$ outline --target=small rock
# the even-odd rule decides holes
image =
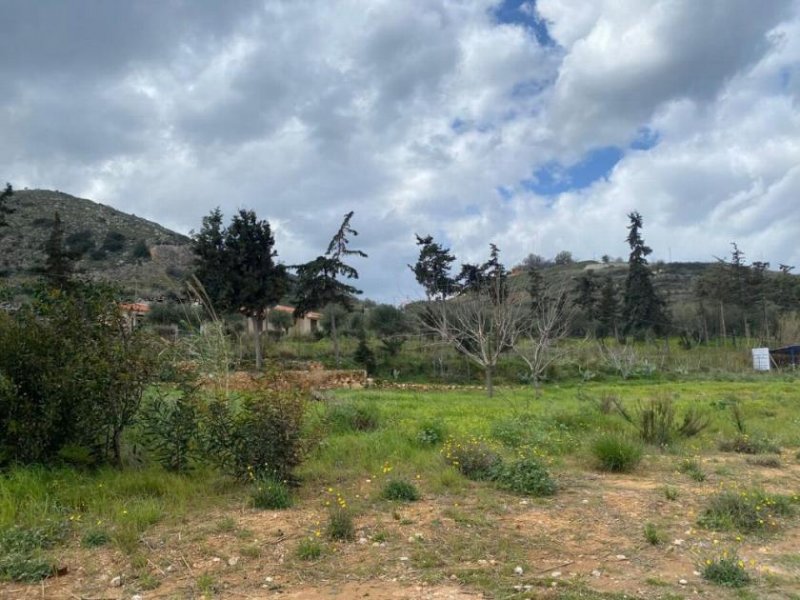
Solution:
[[[381,544],[378,542],[373,542],[372,546],[375,547],[380,547]]]
[[[596,569],[595,569],[591,571],[591,575],[594,577],[600,577],[601,575],[601,571]]]
[[[416,538],[413,536],[409,536],[408,540],[411,544],[412,543],[416,541]]]
[[[673,541],[673,545],[678,546],[680,546],[684,544],[684,540],[682,539],[676,539]]]
[[[172,572],[174,569],[173,565],[168,565],[165,570],[167,571],[165,572]]]
[[[685,579],[680,579],[678,583],[681,585],[687,585],[688,583],[689,582]]]
[[[527,505],[530,503],[526,500],[522,500],[518,503],[521,505]]]
[[[524,571],[522,567],[520,566],[516,566],[514,569],[514,573],[519,576],[523,575]]]
[[[398,559],[402,562],[405,562],[409,560],[409,557],[405,556],[402,556]]]
[[[523,587],[522,585],[516,585],[512,588],[516,591],[522,591]]]
[[[113,587],[118,587],[122,586],[122,577],[120,576],[116,576],[110,580],[110,585]]]
[[[386,542],[381,542],[380,545],[380,547],[384,547],[386,546]]]
[[[693,574],[696,576],[701,576],[701,572],[697,571],[693,571]]]
[[[551,577],[556,578],[560,577],[563,574],[559,571],[555,571],[551,573]]]
[[[265,582],[270,583],[274,582],[273,581],[273,577],[269,576],[267,577],[265,577]]]
[[[221,558],[217,557],[213,557],[212,560],[212,562],[218,563],[216,562],[221,562]]]
[[[233,556],[235,557],[230,557],[227,562],[229,566],[233,567],[237,565],[239,561],[239,557]]]
[[[143,596],[139,594],[135,594],[131,596],[131,600],[143,600]]]
[[[488,564],[488,561],[484,559],[480,559],[477,561],[479,565],[484,565]]]
[[[456,575],[455,574],[451,574],[449,578],[452,580],[456,580],[458,579]]]
[[[361,537],[360,539],[359,537],[358,543],[362,545],[367,544],[368,542],[367,538],[363,537]]]
[[[620,554],[616,555],[616,557],[617,559],[622,561],[627,560],[627,557],[623,554]]]
[[[589,502],[589,500],[587,499],[583,499],[582,502],[582,504],[588,504]]]

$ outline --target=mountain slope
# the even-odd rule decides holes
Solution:
[[[189,238],[157,224],[98,203],[59,192],[44,190],[17,190],[7,204],[14,212],[6,217],[10,227],[0,228],[0,279],[13,287],[20,286],[37,278],[45,259],[43,248],[52,230],[54,215],[57,211],[64,227],[65,247],[76,259],[75,272],[87,278],[115,282],[131,297],[154,298],[181,293],[183,276],[191,265],[192,256]]]

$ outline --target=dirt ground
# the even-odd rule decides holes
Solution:
[[[140,541],[140,552],[130,557],[109,546],[91,550],[72,546],[64,547],[60,560],[67,573],[34,585],[2,584],[1,598],[129,599],[192,598],[370,599],[469,600],[480,598],[556,598],[571,590],[575,597],[598,598],[604,593],[643,599],[708,598],[800,598],[800,518],[789,518],[768,534],[715,533],[696,526],[708,497],[723,486],[762,486],[770,492],[789,494],[800,491],[800,466],[795,458],[784,456],[782,469],[749,466],[743,456],[718,454],[700,459],[708,478],[700,483],[675,470],[678,458],[666,455],[653,456],[633,475],[600,474],[578,463],[556,466],[560,492],[550,499],[532,499],[501,493],[483,484],[469,484],[468,489],[450,494],[425,494],[425,481],[419,483],[425,498],[413,504],[400,505],[378,500],[367,501],[357,517],[355,541],[327,544],[327,551],[318,560],[304,561],[296,556],[297,543],[324,527],[323,490],[305,490],[296,507],[285,511],[259,511],[245,507],[244,502],[213,514],[198,515],[179,525],[157,526]],[[698,571],[704,560],[720,554],[723,549],[736,549],[755,578],[746,595],[705,582]],[[643,526],[652,522],[663,534],[664,542],[653,546],[644,539]],[[364,497],[370,497],[370,484],[365,481],[359,488]],[[676,489],[676,500],[666,498],[665,485]]]

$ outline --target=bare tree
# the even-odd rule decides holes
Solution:
[[[559,347],[559,342],[568,336],[571,322],[575,313],[575,305],[568,300],[569,291],[566,283],[562,283],[542,293],[539,298],[532,302],[527,316],[523,321],[524,328],[513,346],[513,350],[525,363],[529,370],[529,376],[535,387],[538,394],[542,377],[546,371],[566,351]]]

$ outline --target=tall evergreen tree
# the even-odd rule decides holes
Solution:
[[[645,244],[640,233],[643,223],[641,215],[637,212],[633,212],[628,215],[630,222],[628,227],[629,233],[626,240],[631,248],[628,263],[628,271],[625,287],[623,305],[623,331],[625,335],[642,336],[651,331],[657,335],[666,333],[668,325],[665,303],[656,293],[652,281],[652,274],[648,266],[647,256],[653,251]]]
[[[583,323],[586,335],[595,333],[598,308],[598,300],[597,296],[598,284],[592,270],[580,275],[577,279],[574,291],[574,303],[580,310]]]
[[[193,248],[196,258],[196,276],[204,286],[209,297],[218,308],[238,311],[251,320],[254,331],[256,368],[261,369],[263,363],[261,336],[269,308],[275,306],[288,289],[288,276],[285,266],[276,262],[277,253],[274,249],[274,240],[269,223],[258,219],[253,211],[241,210],[235,215],[227,228],[222,228],[222,213],[217,209],[204,219],[202,231],[195,235]]]
[[[600,296],[597,308],[597,314],[598,324],[597,335],[600,339],[610,336],[617,337],[618,329],[619,307],[619,302],[616,285],[610,275],[607,274],[600,289]]]
[[[435,243],[431,235],[423,237],[416,235],[417,245],[421,247],[417,263],[408,266],[414,273],[416,280],[424,289],[429,300],[435,299],[442,300],[454,294],[457,289],[456,281],[451,275],[452,264],[455,260],[449,249]]]
[[[63,289],[67,287],[71,278],[73,269],[72,260],[64,245],[64,232],[63,225],[58,211],[54,215],[53,224],[49,238],[44,247],[46,257],[44,269],[44,277],[52,286]]]
[[[0,227],[8,226],[6,216],[14,211],[7,206],[7,202],[13,195],[13,189],[10,183],[7,183],[5,188],[0,194]]]
[[[339,229],[333,237],[325,254],[307,263],[296,266],[297,282],[295,293],[295,316],[301,317],[312,310],[317,310],[331,303],[338,303],[351,310],[354,296],[362,291],[339,280],[340,276],[346,279],[358,279],[358,271],[343,261],[347,256],[357,256],[366,258],[367,254],[360,250],[349,249],[349,236],[357,236],[358,232],[352,229],[350,221],[354,213],[350,211],[345,216]],[[334,315],[331,322],[331,336],[333,341],[337,367],[340,363],[340,355],[336,319]]]

